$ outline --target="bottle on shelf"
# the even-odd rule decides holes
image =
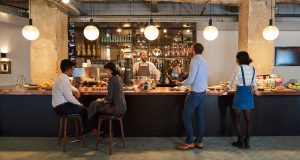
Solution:
[[[75,55],[80,56],[81,56],[81,49],[79,43],[77,46],[77,54]]]
[[[87,52],[87,56],[91,56],[90,44],[89,46],[88,44]]]
[[[83,43],[82,48],[82,53],[81,51],[82,54],[80,55],[85,56],[86,56],[85,45]]]
[[[92,55],[95,56],[96,56],[96,52],[95,45],[93,45]]]

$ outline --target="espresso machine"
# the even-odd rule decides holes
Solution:
[[[125,60],[126,61],[125,64],[124,80],[124,84],[132,84],[132,81],[131,80],[133,76],[131,75],[133,75],[132,72],[132,58],[126,57]]]

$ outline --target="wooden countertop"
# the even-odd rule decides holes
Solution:
[[[135,95],[139,96],[158,95],[166,95],[164,96],[173,95],[187,95],[188,92],[180,91],[170,91],[170,87],[159,87],[154,90],[148,91],[142,91],[138,92],[134,91],[124,91],[125,95]],[[53,93],[50,91],[46,91],[41,89],[35,90],[30,90],[24,89],[26,90],[20,91],[15,89],[7,88],[0,88],[0,95],[50,95]],[[300,96],[300,92],[294,91],[296,90],[286,89],[287,90],[273,91],[264,91],[262,92],[262,96],[266,95],[279,96],[289,96],[287,95],[296,96]],[[83,92],[80,94],[85,95],[107,95],[107,92],[103,92],[91,91],[89,92]],[[219,91],[207,91],[207,95],[210,96],[217,96],[218,92]],[[229,96],[230,95],[234,94],[234,92],[229,92]]]

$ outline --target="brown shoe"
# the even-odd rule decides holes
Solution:
[[[203,143],[194,143],[195,147],[199,149],[203,149],[204,147]]]
[[[176,145],[176,149],[185,150],[187,150],[195,148],[195,146],[192,142],[192,144],[181,144],[177,146]]]

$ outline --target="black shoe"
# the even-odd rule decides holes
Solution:
[[[238,136],[238,141],[232,143],[232,146],[242,149],[244,149],[243,138],[239,137]]]
[[[249,140],[250,138],[249,137],[245,137],[244,140],[244,145],[245,149],[250,149]]]

